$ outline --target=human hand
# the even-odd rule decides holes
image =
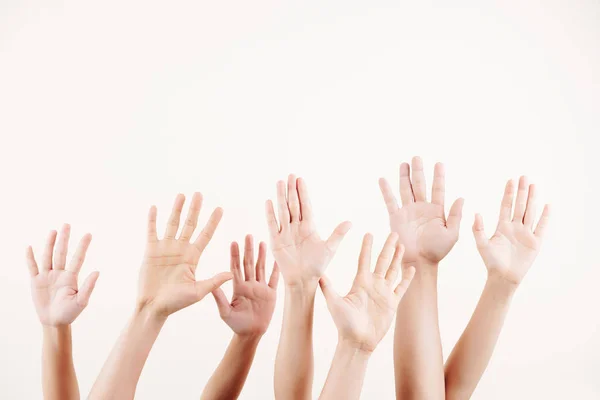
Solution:
[[[266,281],[265,267],[266,259],[266,245],[262,241],[259,245],[258,260],[254,266],[254,252],[252,235],[247,235],[245,241],[245,248],[243,261],[244,273],[242,273],[240,266],[240,255],[238,243],[233,242],[231,246],[231,272],[233,276],[233,296],[230,304],[222,289],[218,288],[212,292],[218,307],[221,318],[238,336],[261,336],[266,332],[272,317],[276,302],[276,290],[279,278],[278,264],[274,265],[268,285]]]
[[[96,270],[86,278],[82,286],[78,290],[78,275],[84,261],[87,250],[91,241],[91,235],[87,234],[82,238],[68,268],[65,270],[70,232],[70,226],[66,223],[62,228],[58,243],[55,250],[57,231],[51,231],[47,241],[45,252],[43,256],[40,270],[37,265],[31,245],[27,248],[26,257],[31,279],[32,296],[35,308],[41,323],[47,326],[61,326],[71,324],[87,305],[99,274]]]
[[[316,284],[335,253],[345,234],[349,231],[351,224],[347,221],[340,224],[326,241],[321,239],[317,233],[312,214],[312,210],[308,193],[304,180],[290,175],[288,180],[286,197],[286,184],[282,181],[277,182],[277,192],[279,215],[279,225],[276,219],[273,204],[269,199],[266,203],[266,216],[271,238],[272,251],[287,286],[301,285],[312,282]]]
[[[400,302],[411,282],[415,272],[415,268],[411,267],[404,269],[401,282],[396,286],[395,285],[401,266],[401,262],[404,251],[403,246],[398,243],[398,237],[397,233],[390,233],[377,261],[374,272],[370,272],[372,237],[369,233],[364,237],[359,260],[358,270],[352,288],[345,297],[341,297],[332,289],[331,284],[327,277],[323,276],[320,281],[320,285],[326,300],[328,308],[337,327],[340,339],[349,343],[361,350],[372,352],[385,335],[390,326]]]
[[[498,224],[494,235],[488,240],[485,234],[482,216],[476,213],[473,230],[478,250],[487,268],[489,277],[498,277],[513,285],[519,285],[534,261],[540,249],[544,233],[549,220],[550,214],[549,206],[545,205],[541,217],[534,231],[533,226],[535,219],[535,184],[528,185],[527,178],[521,175],[519,183],[515,207],[513,212],[514,182],[510,179],[506,185],[501,207]],[[511,213],[513,217],[511,221]]]
[[[220,273],[206,280],[196,281],[195,275],[197,266],[201,255],[211,239],[219,223],[223,213],[221,208],[214,209],[206,225],[192,244],[190,240],[195,230],[202,203],[202,194],[194,193],[188,213],[179,238],[176,238],[180,222],[180,218],[185,200],[185,195],[179,194],[176,198],[166,230],[164,238],[159,241],[156,230],[156,207],[152,206],[149,213],[147,245],[139,279],[138,309],[149,309],[154,315],[165,317],[200,300],[227,281],[232,279],[231,272]]]
[[[410,175],[411,169],[407,163],[400,164],[400,194],[403,207],[399,207],[395,196],[388,182],[383,177],[378,181],[389,213],[391,231],[399,234],[399,240],[405,247],[404,264],[417,264],[421,261],[430,264],[437,264],[446,256],[458,240],[460,224],[464,199],[460,198],[453,203],[446,220],[444,209],[445,185],[445,174],[443,164],[439,163],[435,164],[431,202],[427,202],[425,177],[421,157],[413,157],[412,162],[412,179]]]

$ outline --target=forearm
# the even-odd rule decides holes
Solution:
[[[208,382],[202,394],[201,399],[206,400],[213,400],[217,399],[222,400],[237,399],[244,385],[253,361],[260,338],[256,336],[246,337],[234,335],[230,343],[222,360]]]
[[[450,399],[469,399],[476,387],[487,366],[492,355],[507,314],[516,287],[498,278],[489,277],[472,317],[447,361],[445,371],[446,397]]]
[[[360,349],[340,339],[338,342],[330,370],[319,400],[338,399],[347,399],[345,400],[359,399],[369,358],[370,358],[371,352]]]
[[[275,364],[275,377],[274,382],[275,396],[278,400],[297,399],[308,399],[312,398],[313,360],[312,337],[314,302],[317,282],[304,286],[286,287],[283,323]]]
[[[134,313],[125,329],[122,333],[102,369],[89,395],[89,399],[133,399],[139,378],[150,351],[164,324],[165,318],[156,316],[142,310]]]
[[[437,293],[437,279],[438,265],[421,264],[416,266],[416,274],[407,292],[400,303],[397,316],[394,340],[394,357],[396,392],[396,397],[404,399],[444,399],[444,378],[443,359],[438,318]]]
[[[48,326],[43,326],[42,377],[43,393],[44,399],[49,400],[54,399],[59,400],[80,399],[78,384],[74,367],[72,355],[72,342],[71,329],[70,325],[56,327]]]

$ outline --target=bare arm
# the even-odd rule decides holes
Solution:
[[[447,361],[445,369],[446,397],[452,400],[469,399],[474,391],[491,358],[506,317],[514,293],[535,259],[541,246],[542,237],[549,218],[549,207],[545,207],[537,227],[533,230],[535,215],[535,185],[528,185],[525,177],[521,177],[512,219],[514,190],[513,182],[509,181],[506,186],[501,208],[499,222],[494,235],[489,240],[485,235],[481,216],[476,215],[473,231],[479,252],[483,259],[488,271],[488,278],[480,299],[471,319]]]
[[[285,299],[283,323],[275,364],[275,379],[274,383],[275,397],[280,400],[287,399],[310,399],[312,395],[313,368],[312,335],[314,300],[317,284],[325,269],[351,225],[347,222],[340,224],[327,240],[322,240],[316,231],[307,189],[303,180],[290,174],[287,185],[281,180],[277,185],[279,222],[275,216],[273,204],[269,199],[266,204],[266,216],[271,238],[272,250],[276,262],[281,270],[285,284]]]
[[[87,234],[81,240],[75,254],[67,267],[66,262],[70,232],[70,225],[64,224],[55,250],[57,231],[52,231],[49,236],[44,255],[38,268],[31,246],[27,250],[27,261],[31,278],[32,297],[38,316],[43,327],[42,368],[42,383],[44,400],[80,399],[77,379],[73,362],[72,347],[71,324],[87,305],[99,274],[95,272],[91,273],[82,285],[78,287],[78,274],[83,264],[88,247],[91,241],[91,235]]]
[[[402,203],[400,207],[388,182],[381,178],[380,186],[389,214],[391,231],[399,234],[400,241],[406,248],[403,267],[416,266],[416,275],[414,281],[398,309],[398,321],[395,332],[394,354],[396,397],[404,399],[444,399],[444,379],[443,360],[438,320],[437,297],[437,278],[438,264],[450,251],[458,239],[462,211],[463,199],[457,199],[451,207],[447,217],[444,210],[445,184],[444,166],[440,163],[435,165],[431,202],[427,200],[425,177],[422,161],[418,156],[412,159],[412,167],[405,163],[400,166],[400,195]]]

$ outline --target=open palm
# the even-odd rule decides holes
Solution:
[[[273,254],[287,284],[292,284],[305,281],[318,280],[334,255],[341,241],[352,225],[348,222],[340,223],[327,240],[322,240],[316,231],[312,215],[312,210],[306,186],[303,180],[290,175],[288,179],[286,196],[286,184],[280,180],[277,185],[277,192],[279,216],[279,225],[276,218],[273,203],[269,200],[266,204],[266,215],[270,233]]]
[[[195,277],[196,270],[201,254],[210,241],[217,227],[222,216],[222,211],[219,207],[212,213],[207,224],[194,242],[189,242],[196,227],[202,201],[201,193],[195,193],[192,199],[189,212],[180,236],[176,239],[185,197],[181,194],[177,196],[167,227],[164,238],[159,241],[156,231],[156,208],[152,207],[149,213],[148,232],[148,239],[144,259],[140,273],[138,307],[149,307],[158,314],[166,316],[172,313],[197,302],[209,293],[231,278],[231,274],[227,272],[216,275],[210,279],[197,281]]]
[[[221,317],[234,332],[239,335],[261,335],[265,333],[270,323],[274,311],[276,300],[276,291],[279,274],[276,263],[273,269],[271,276],[267,285],[265,272],[266,254],[266,245],[262,241],[259,246],[258,260],[254,266],[254,252],[252,235],[246,237],[243,263],[244,267],[243,274],[240,265],[239,245],[235,242],[231,244],[231,271],[233,275],[233,296],[230,304],[222,289],[218,288],[213,292]]]
[[[392,233],[388,238],[378,259],[374,272],[370,272],[370,265],[372,242],[372,236],[368,234],[364,237],[357,274],[350,292],[344,297],[338,296],[331,287],[329,280],[324,276],[320,281],[321,288],[325,296],[328,307],[338,329],[340,337],[358,346],[362,350],[373,351],[377,345],[388,331],[399,304],[414,275],[414,267],[408,268],[400,283],[396,287],[395,282],[401,268],[401,262],[404,251],[403,247],[398,243],[398,237],[397,233]]]
[[[31,247],[27,248],[27,261],[31,277],[32,297],[37,314],[42,324],[50,326],[68,325],[72,323],[88,304],[91,293],[99,276],[99,272],[93,272],[87,277],[82,286],[78,289],[78,275],[84,261],[87,250],[91,241],[91,235],[87,234],[82,238],[69,266],[65,270],[70,232],[70,226],[66,223],[62,229],[56,250],[55,245],[57,237],[57,231],[50,232],[40,269],[38,266]]]
[[[478,249],[490,274],[498,276],[514,284],[519,284],[533,263],[541,247],[542,237],[549,219],[549,207],[545,206],[541,217],[535,230],[533,228],[535,217],[535,185],[528,185],[526,177],[520,177],[519,186],[512,220],[513,209],[514,187],[512,180],[507,183],[502,202],[499,220],[495,234],[488,240],[485,235],[482,217],[476,214],[473,230]]]
[[[458,239],[459,230],[463,203],[462,199],[457,199],[451,207],[447,220],[444,212],[445,180],[443,164],[439,163],[435,165],[431,202],[427,202],[425,178],[421,159],[415,156],[412,161],[412,180],[410,176],[411,168],[407,163],[403,163],[400,168],[400,193],[403,207],[399,207],[395,196],[388,182],[382,178],[379,183],[389,214],[391,231],[399,235],[400,241],[405,247],[404,264],[411,264],[421,260],[436,264],[447,255]]]

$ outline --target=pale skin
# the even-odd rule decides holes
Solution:
[[[473,231],[478,250],[487,269],[488,275],[487,282],[471,319],[447,361],[445,369],[446,398],[453,400],[469,399],[474,391],[489,362],[498,339],[511,303],[511,299],[538,255],[550,216],[549,205],[545,206],[538,222],[534,229],[536,187],[523,176],[519,179],[516,201],[514,199],[515,186],[512,180],[507,183],[501,205],[499,220],[494,234],[490,239],[485,235],[482,217],[476,213]]]
[[[317,233],[307,188],[303,179],[290,175],[287,182],[279,181],[277,185],[277,198],[279,221],[275,215],[273,204],[269,199],[266,203],[266,215],[270,236],[273,255],[283,277],[285,285],[285,299],[282,329],[275,364],[275,373],[274,384],[275,396],[278,400],[293,399],[310,399],[312,395],[313,367],[312,332],[315,293],[320,279],[346,233],[351,227],[350,222],[344,222],[337,226],[331,236],[325,241]]]
[[[218,307],[221,318],[232,330],[234,335],[223,359],[208,382],[201,396],[202,400],[229,400],[238,398],[248,375],[259,342],[269,326],[276,305],[276,291],[279,278],[278,266],[274,267],[268,282],[266,278],[266,243],[260,242],[257,260],[254,264],[254,249],[252,236],[248,235],[245,240],[245,246],[243,260],[243,271],[240,264],[240,253],[238,244],[234,242],[231,246],[231,261],[230,266],[233,277],[233,297],[230,303],[223,291],[219,288],[212,292]]]
[[[87,234],[82,238],[71,260],[67,265],[68,244],[70,235],[70,226],[66,223],[62,228],[59,236],[55,230],[50,232],[41,261],[38,266],[31,246],[27,247],[26,258],[31,280],[32,297],[38,317],[43,327],[42,383],[44,400],[80,399],[80,394],[72,357],[71,324],[87,306],[99,273],[94,271],[88,276],[82,285],[78,288],[78,276],[83,264],[87,250],[91,241],[91,235]]]
[[[89,399],[132,399],[142,370],[151,349],[169,315],[199,301],[233,277],[230,272],[220,273],[206,280],[196,280],[196,271],[201,255],[210,241],[222,217],[222,209],[218,208],[213,211],[206,225],[198,235],[196,240],[192,240],[202,203],[201,193],[194,193],[189,210],[179,237],[177,237],[185,197],[181,194],[176,197],[163,239],[158,238],[156,228],[157,207],[151,207],[148,217],[147,240],[146,249],[140,272],[137,302],[134,312],[103,367],[89,395]]]
[[[450,252],[458,238],[464,200],[460,198],[453,203],[447,216],[445,212],[445,173],[443,164],[437,163],[434,169],[434,176],[430,202],[427,198],[427,189],[422,160],[418,157],[413,157],[411,165],[404,163],[400,165],[400,196],[403,206],[399,205],[389,183],[383,177],[379,183],[389,215],[391,231],[399,234],[399,242],[406,246],[402,264],[404,269],[414,265],[416,270],[414,279],[398,309],[394,343],[394,354],[396,397],[404,399],[443,399],[445,395],[443,358],[438,319],[437,292],[437,276],[439,262]]]
[[[346,296],[341,297],[333,290],[328,279],[324,275],[319,282],[326,300],[328,308],[338,329],[338,343],[332,364],[325,384],[320,399],[359,399],[367,365],[370,356],[389,329],[400,302],[414,277],[415,269],[411,267],[405,270],[400,284],[395,285],[401,269],[401,262],[404,249],[398,242],[398,235],[392,232],[386,241],[377,261],[374,271],[370,271],[372,242],[371,234],[365,235],[359,259],[357,273],[352,287]]]

